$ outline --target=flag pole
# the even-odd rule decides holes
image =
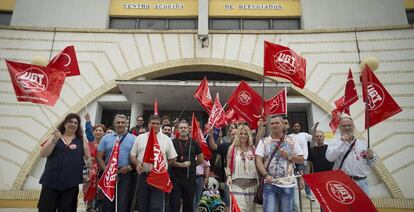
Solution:
[[[43,108],[40,104],[37,104],[38,106],[41,110],[47,119],[50,125],[53,126],[53,123],[52,122],[46,113]]]
[[[190,156],[191,150],[191,145],[192,141],[190,137],[189,139],[189,143],[190,142],[189,146],[188,159],[190,161],[190,165],[191,167],[191,160]],[[187,168],[187,179],[189,179],[189,171],[190,167],[188,167]]]
[[[179,120],[184,112],[188,106],[193,97],[192,95],[191,97],[189,97],[186,103],[180,113],[177,119]]]
[[[133,212],[135,209],[136,202],[137,196],[137,191],[139,186],[141,175],[142,174],[138,174],[138,177],[137,182],[135,187],[133,199],[131,205],[130,212]]]
[[[118,207],[118,177],[117,175],[115,190],[116,191],[115,198],[115,212],[119,211],[118,210],[117,205]]]

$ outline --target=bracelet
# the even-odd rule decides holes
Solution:
[[[263,175],[264,179],[265,178],[269,175],[266,171],[266,174]]]
[[[293,157],[293,155],[289,154],[287,159],[291,161]]]
[[[57,144],[57,141],[53,141],[52,139],[52,143],[54,144]]]

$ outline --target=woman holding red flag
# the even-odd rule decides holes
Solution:
[[[79,192],[78,186],[82,181],[82,172],[85,158],[90,163],[90,153],[88,144],[82,133],[81,126],[80,117],[76,114],[71,113],[65,117],[64,121],[59,124],[58,128],[48,140],[41,148],[40,155],[47,158],[45,169],[40,180],[40,184],[42,184],[42,188],[38,204],[38,208],[40,212],[45,211],[56,211],[57,209],[60,211],[76,211],[76,205],[73,204]]]
[[[253,202],[255,193],[257,189],[258,183],[258,177],[256,169],[255,160],[255,148],[253,144],[253,140],[250,128],[246,125],[240,125],[237,129],[237,133],[234,141],[232,145],[231,145],[227,154],[227,168],[226,172],[227,176],[227,184],[231,187],[231,191],[235,198],[240,209],[247,212],[255,211],[255,203]]]
[[[102,211],[102,204],[104,196],[103,195],[97,187],[97,182],[101,175],[98,168],[96,157],[97,148],[102,138],[106,133],[106,127],[102,124],[96,124],[92,126],[90,119],[89,113],[86,113],[85,116],[86,123],[85,124],[85,133],[87,138],[89,142],[89,146],[91,154],[92,164],[92,168],[89,173],[89,182],[83,185],[84,200],[86,203],[86,211],[93,212]]]

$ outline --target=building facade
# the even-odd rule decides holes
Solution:
[[[191,96],[204,75],[209,78],[212,95],[219,92],[223,104],[241,79],[247,80],[260,94],[262,85],[263,42],[268,41],[290,47],[307,59],[307,81],[304,89],[300,89],[279,78],[265,78],[265,97],[270,98],[282,87],[288,86],[288,109],[291,115],[304,123],[307,128],[334,109],[333,101],[343,94],[348,68],[352,69],[358,92],[361,100],[360,62],[371,55],[379,59],[379,66],[375,73],[404,111],[370,129],[370,142],[380,158],[369,178],[371,195],[376,206],[380,208],[414,208],[414,187],[409,178],[414,172],[413,124],[414,120],[414,35],[413,22],[414,0],[389,1],[385,0],[344,1],[332,0],[301,1],[297,0],[225,0],[116,0],[64,1],[42,0],[33,1],[13,0],[2,0],[0,5],[0,71],[0,207],[15,207],[34,206],[40,191],[39,180],[46,160],[39,157],[40,143],[46,139],[56,125],[70,112],[90,112],[93,122],[109,124],[114,113],[123,112],[130,116],[130,126],[135,125],[135,116],[151,114],[154,97],[158,99],[161,113],[179,115],[184,109],[186,115],[196,112],[203,118],[202,109]],[[81,72],[80,76],[66,78],[60,98],[54,107],[40,106],[28,103],[17,102],[4,59],[28,62],[35,56],[50,57],[69,45],[75,46]],[[360,137],[367,139],[367,133],[364,129],[364,104],[360,101],[350,107]],[[320,123],[320,128],[329,135],[329,117]]]

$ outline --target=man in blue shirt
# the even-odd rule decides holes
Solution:
[[[123,212],[129,211],[131,201],[130,194],[130,186],[133,182],[132,168],[129,161],[129,154],[133,145],[135,140],[135,136],[127,132],[126,129],[127,119],[125,115],[116,114],[114,120],[115,134],[108,134],[104,136],[99,144],[97,154],[97,159],[99,167],[103,171],[110,156],[111,156],[112,150],[116,140],[120,140],[120,146],[118,160],[118,176],[117,174],[118,181],[117,185],[118,189],[117,194],[118,206],[118,211]],[[111,202],[108,198],[104,198],[104,211],[115,211],[115,202]]]

